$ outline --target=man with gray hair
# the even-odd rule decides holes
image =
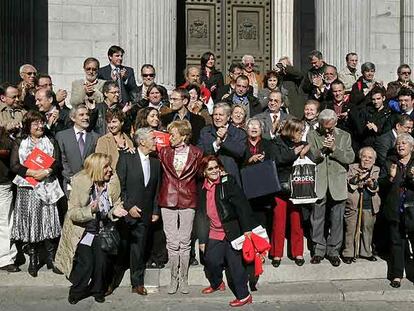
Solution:
[[[56,133],[56,139],[59,145],[61,156],[61,161],[63,168],[62,174],[63,176],[63,189],[67,197],[69,197],[69,192],[71,188],[70,184],[72,176],[81,170],[82,170],[84,161],[90,154],[94,153],[99,134],[87,130],[89,126],[89,112],[87,108],[84,104],[80,104],[70,110],[70,118],[73,122],[74,126],[68,129]]]
[[[332,265],[336,267],[340,265],[339,253],[342,246],[343,236],[343,223],[345,204],[347,197],[347,166],[353,162],[355,156],[352,147],[350,134],[336,127],[337,117],[335,111],[328,109],[324,109],[320,114],[318,118],[319,128],[308,133],[307,140],[311,147],[311,153],[315,156],[316,170],[316,192],[318,200],[313,207],[311,215],[312,230],[311,235],[314,246],[313,256],[311,260],[311,264],[319,264],[323,259],[325,255]],[[326,209],[329,209],[329,229],[325,235],[325,231]]]
[[[197,146],[204,151],[204,155],[217,155],[222,162],[226,171],[235,177],[240,186],[241,183],[238,164],[243,158],[246,146],[246,141],[247,137],[245,131],[236,127],[229,123],[231,111],[231,107],[226,102],[219,102],[214,106],[213,115],[213,124],[208,125],[201,130]]]
[[[136,153],[125,152],[120,154],[116,170],[120,181],[121,189],[121,196],[124,203],[124,207],[128,212],[127,216],[118,220],[118,228],[121,234],[121,246],[119,250],[114,268],[114,275],[108,289],[107,294],[112,293],[114,289],[118,287],[122,280],[125,270],[130,266],[130,277],[132,289],[132,293],[140,295],[147,295],[147,291],[144,285],[145,255],[147,235],[150,224],[158,220],[160,212],[157,199],[161,173],[160,162],[158,159],[150,157],[150,153],[156,152],[156,139],[154,132],[151,128],[140,128],[135,133],[134,138],[138,147]]]

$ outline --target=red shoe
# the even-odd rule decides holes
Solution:
[[[206,288],[205,288],[201,291],[203,295],[204,294],[210,294],[214,292],[219,290],[220,291],[225,291],[226,287],[224,282],[222,281],[220,285],[215,289],[210,286]]]
[[[241,300],[236,299],[230,302],[229,305],[232,307],[240,307],[246,304],[251,304],[253,302],[252,297],[250,294],[249,296]]]

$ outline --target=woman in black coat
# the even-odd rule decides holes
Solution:
[[[410,134],[406,133],[398,135],[396,142],[396,147],[397,155],[387,159],[385,168],[379,181],[384,200],[384,213],[389,225],[391,245],[390,256],[391,254],[390,277],[391,281],[390,285],[395,288],[400,287],[404,272],[408,264],[412,265],[412,261],[408,260],[410,251],[409,244],[414,245],[414,227],[407,222],[406,214],[409,210],[414,208],[414,158],[412,154],[414,147],[414,140]]]
[[[227,266],[229,285],[230,288],[237,298],[230,302],[230,306],[235,307],[244,305],[252,302],[252,297],[249,292],[247,286],[247,275],[242,263],[241,252],[233,249],[230,242],[243,234],[249,239],[253,227],[251,210],[248,202],[242,191],[234,179],[231,175],[224,175],[223,166],[221,162],[216,156],[211,155],[203,158],[200,166],[200,170],[203,174],[205,178],[200,196],[200,202],[196,216],[198,236],[201,250],[204,254],[204,262],[206,275],[210,283],[210,286],[202,290],[202,294],[209,294],[218,290],[222,291],[226,289],[222,278],[223,266]]]
[[[207,52],[202,55],[200,60],[201,64],[201,75],[200,79],[202,83],[204,83],[205,87],[209,89],[213,100],[215,103],[218,99],[217,94],[218,89],[223,87],[224,83],[223,74],[215,68],[215,56],[212,52]]]
[[[275,145],[275,159],[279,180],[283,189],[276,195],[275,201],[276,205],[273,212],[273,226],[271,242],[272,248],[269,255],[273,257],[272,264],[275,267],[279,267],[283,253],[287,219],[290,219],[290,236],[291,254],[298,266],[304,265],[303,250],[303,232],[301,210],[290,201],[289,181],[292,170],[292,165],[299,157],[303,157],[309,153],[309,145],[302,141],[302,136],[305,129],[304,122],[298,119],[293,118],[286,121],[281,131],[280,136],[277,136],[273,141]]]

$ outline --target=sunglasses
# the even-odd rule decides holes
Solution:
[[[142,77],[155,77],[155,73],[151,73],[153,74],[142,74]]]
[[[401,74],[405,74],[410,75],[411,73],[411,71],[404,71],[406,72],[401,72]]]
[[[36,75],[36,72],[25,72],[26,75],[34,75],[32,76]]]
[[[256,64],[254,63],[246,63],[245,66],[253,66]]]
[[[96,71],[99,69],[95,67],[88,67],[84,69],[87,71]]]

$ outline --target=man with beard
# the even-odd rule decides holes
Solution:
[[[98,134],[87,130],[89,126],[89,113],[87,108],[84,104],[80,104],[70,110],[70,117],[74,124],[72,128],[67,129],[56,134],[56,139],[59,145],[61,156],[61,161],[63,168],[62,174],[63,176],[63,189],[67,197],[69,197],[71,178],[83,168],[83,163],[86,157],[95,152],[96,143],[99,137]]]
[[[165,128],[173,121],[186,119],[190,122],[192,131],[192,136],[189,143],[195,146],[199,138],[201,129],[205,126],[205,122],[204,118],[198,115],[191,113],[188,109],[188,105],[190,100],[190,96],[188,91],[182,88],[178,88],[173,90],[170,96],[170,107],[173,111],[167,114],[161,116],[161,122],[163,127]]]
[[[105,81],[97,78],[98,76],[98,71],[100,66],[99,62],[96,58],[90,57],[84,60],[83,69],[85,73],[85,78],[73,81],[72,86],[71,97],[70,102],[73,107],[82,103],[86,104],[93,103],[99,103],[103,101],[103,96],[102,91],[103,85]]]
[[[414,83],[411,79],[411,70],[410,66],[406,64],[403,64],[398,67],[397,71],[398,79],[395,81],[389,82],[387,86],[386,98],[389,99],[398,99],[398,94],[402,87],[403,88],[407,88],[411,90],[412,92],[414,89]]]

